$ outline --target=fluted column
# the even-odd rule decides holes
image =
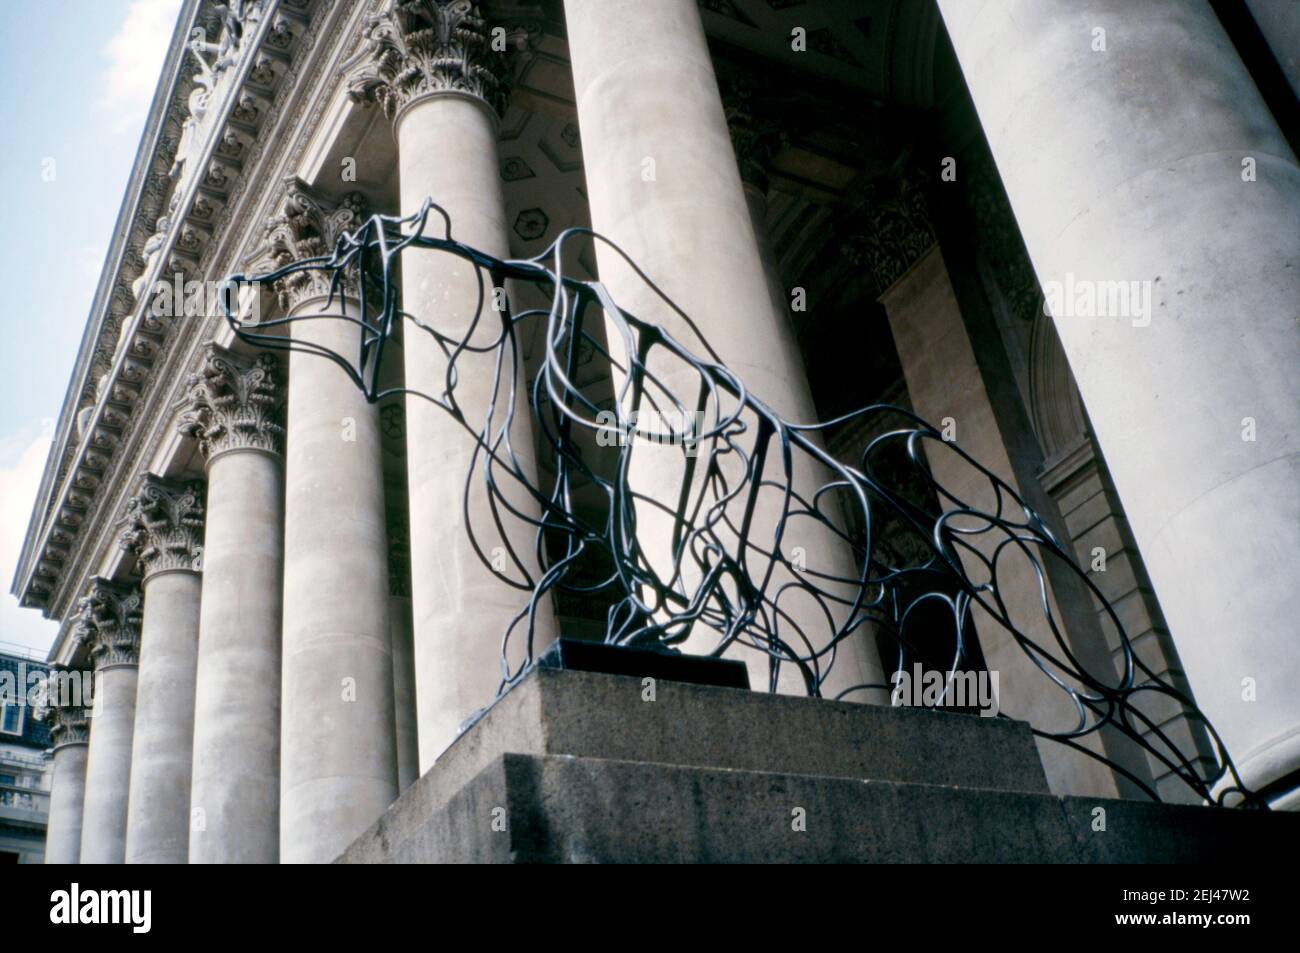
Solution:
[[[498,114],[504,107],[509,75],[509,48],[523,38],[515,32],[493,50],[489,25],[475,3],[400,0],[371,22],[362,63],[348,84],[357,99],[378,101],[393,121],[399,152],[401,213],[412,214],[429,198],[449,212],[453,237],[490,254],[507,258],[509,245],[497,150]],[[473,552],[465,523],[463,498],[475,445],[472,437],[443,410],[421,399],[407,402],[407,422],[413,622],[420,767],[423,772],[456,737],[464,720],[491,702],[500,682],[501,637],[525,604],[525,594],[509,586]],[[475,317],[480,290],[473,266],[459,258],[433,253],[411,253],[402,262],[403,307],[447,335],[460,340]],[[482,428],[487,407],[495,398],[499,416],[512,371],[521,381],[520,368],[506,368],[499,393],[493,394],[493,354],[461,353],[454,397],[475,430]],[[442,399],[446,391],[447,357],[430,336],[409,327],[404,341],[405,387]],[[469,518],[487,552],[497,545],[493,516],[477,473],[469,499]],[[520,400],[512,442],[526,469],[533,467],[531,422]],[[498,314],[489,307],[469,343],[487,345],[502,332]],[[507,533],[510,547],[526,561],[534,548],[531,529],[516,524]],[[553,608],[547,599],[534,620],[537,646],[554,638]],[[536,504],[502,477],[502,489],[519,510],[537,512]],[[432,234],[440,234],[438,220],[431,220]],[[519,632],[512,644],[524,644]]]
[[[319,355],[294,351],[290,357],[286,465],[282,798],[281,859],[285,862],[329,862],[383,813],[397,793],[393,663],[389,625],[388,551],[378,410],[341,368]],[[340,231],[357,228],[363,221],[360,195],[350,195],[337,206],[297,182],[289,182],[281,214],[269,224],[268,240],[276,262],[323,255],[332,249]],[[280,302],[291,319],[292,339],[351,357],[359,351],[357,325],[329,314],[359,314],[356,283],[344,281],[331,301],[329,281],[319,274],[299,274],[280,283]]]
[[[188,855],[191,769],[199,627],[201,582],[198,567],[203,531],[203,484],[181,484],[147,475],[138,493],[129,501],[122,547],[135,553],[141,573],[144,603],[126,842],[127,863],[185,863]]]
[[[121,864],[125,858],[127,815],[137,689],[142,597],[138,588],[121,586],[97,577],[91,580],[88,595],[80,602],[79,637],[88,640],[95,677],[91,727],[87,757],[80,863]]]
[[[593,229],[619,245],[698,325],[714,349],[754,394],[793,421],[808,422],[817,418],[801,359],[781,294],[767,274],[722,107],[716,79],[696,0],[566,0],[565,11]],[[702,356],[707,353],[697,337],[615,253],[603,244],[596,247],[601,279],[623,309],[664,326],[682,343]],[[633,487],[670,506],[677,502],[682,475],[677,448],[637,447],[632,470]],[[851,553],[829,534],[811,527],[789,528],[782,545],[788,555],[798,546],[808,554],[808,569],[850,579],[858,575]],[[863,683],[883,683],[878,654],[867,632],[841,643],[826,693]],[[651,506],[637,507],[638,532],[654,567],[666,575],[672,550],[673,521]],[[810,599],[787,599],[782,605],[818,648],[825,648],[830,634],[823,611]],[[682,362],[651,359],[650,370],[673,392],[692,400],[699,387],[697,374]],[[777,524],[780,503],[775,494],[760,499],[754,514],[754,538],[770,543]],[[801,458],[796,460],[792,482],[807,495],[822,481],[818,469]],[[767,686],[766,659],[744,651],[754,687]],[[786,665],[781,691],[804,691],[792,665]],[[687,649],[708,651],[716,637],[692,636]],[[839,597],[852,599],[857,586],[831,586]],[[796,582],[788,573],[779,572],[773,586]],[[764,476],[780,480],[774,459]],[[878,693],[857,700],[884,700]]]
[[[1222,736],[1249,785],[1293,789],[1300,758],[1300,660],[1294,637],[1300,602],[1293,569],[1300,546],[1300,336],[1295,325],[1300,282],[1300,166],[1208,2],[1135,4],[1114,0],[1002,0],[998,3],[939,0],[945,22],[1054,321],[1198,703]]]
[[[80,705],[52,704],[47,715],[52,739],[53,760],[45,852],[45,864],[76,864],[80,858],[89,733],[89,724],[86,708]]]
[[[190,797],[189,858],[190,863],[275,863],[279,857],[282,542],[283,538],[282,397],[276,358],[266,353],[249,359],[208,343],[199,373],[190,377],[181,431],[196,438],[206,459],[207,492]]]

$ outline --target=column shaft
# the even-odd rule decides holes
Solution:
[[[766,270],[740,178],[697,5],[693,0],[566,0],[565,9],[593,228],[620,246],[701,328],[706,338],[752,393],[797,423],[817,417],[794,335]],[[623,309],[664,326],[680,341],[703,356],[707,353],[699,340],[609,248],[597,246],[601,279]],[[680,452],[639,445],[633,456],[632,487],[672,506],[678,497]],[[860,683],[884,681],[875,647],[865,632],[842,644],[825,691],[832,693]],[[790,530],[783,543],[786,554],[801,546],[819,571],[850,578],[857,575],[850,552],[811,527]],[[638,532],[654,566],[663,574],[670,554],[671,521],[649,507],[638,507]],[[782,606],[820,648],[831,634],[820,608],[809,598],[787,599]],[[692,401],[699,387],[695,372],[677,362],[651,361],[650,370],[681,398]],[[779,510],[778,493],[758,500],[754,536],[769,545]],[[819,482],[818,468],[800,456],[792,480],[806,494]],[[755,687],[767,687],[766,659],[745,650]],[[786,665],[780,690],[804,691],[792,666]],[[717,638],[692,636],[687,650],[708,651]],[[764,478],[780,479],[773,460]]]
[[[1300,611],[1300,592],[1277,566],[1300,551],[1300,398],[1295,371],[1300,362],[1295,306],[1300,294],[1300,167],[1208,3],[1134,4],[1105,0],[1082,7],[1066,0],[1014,0],[995,4],[940,0],[940,8],[1075,377],[1196,696],[1252,786],[1260,787],[1294,772],[1300,763],[1300,666],[1291,634]],[[1132,300],[1112,303],[1120,282]]]
[[[473,438],[447,412],[423,400],[407,398],[407,423],[413,618],[420,766],[422,772],[455,739],[464,720],[493,700],[500,680],[501,635],[526,602],[526,594],[509,586],[473,552],[465,523],[463,499],[475,446]],[[500,258],[509,255],[504,201],[498,168],[496,118],[482,99],[446,91],[416,101],[397,117],[402,212],[411,214],[429,196],[449,212],[455,238]],[[403,306],[447,335],[459,338],[475,317],[480,289],[471,264],[449,255],[416,252],[403,259]],[[408,326],[404,341],[406,387],[437,397],[446,391],[447,358],[429,335]],[[493,397],[493,356],[465,353],[457,362],[459,378],[454,397],[477,430]],[[469,518],[488,552],[498,543],[482,482],[480,453],[470,494]],[[530,420],[520,400],[512,443],[528,468],[533,453]],[[491,309],[490,300],[471,343],[483,346],[501,333],[497,312]],[[515,523],[509,543],[525,560],[533,548],[532,531]],[[537,647],[554,638],[552,607],[547,600],[537,621]],[[502,488],[519,509],[537,511],[536,505],[502,478]],[[507,370],[496,398],[499,416],[509,382]]]
[[[192,750],[201,582],[198,572],[173,570],[149,576],[144,585],[145,605],[141,636],[141,658],[135,720],[126,843],[127,863],[185,863],[188,855]]]
[[[281,632],[284,516],[278,364],[270,354],[251,361],[209,345],[203,374],[197,377],[191,412],[181,429],[199,438],[208,459],[202,590],[195,700],[189,853],[190,863],[275,863],[279,860],[280,782]]]
[[[87,744],[83,741],[59,746],[54,749],[45,854],[45,864],[74,864],[79,861],[80,853],[88,751]]]
[[[394,671],[390,645],[384,492],[377,410],[338,366],[316,355],[293,352],[290,363],[286,466],[281,860],[285,862],[329,862],[383,813],[397,794],[394,706]],[[349,356],[356,351],[357,326],[339,319],[320,319],[295,322],[293,336]],[[317,297],[298,302],[291,314],[297,317],[339,312],[344,302]],[[356,316],[357,302],[348,298],[346,305]]]
[[[138,673],[135,664],[117,664],[97,669],[95,677],[95,695],[86,765],[84,805],[80,854],[80,863],[112,864],[123,863],[125,859],[127,817]]]

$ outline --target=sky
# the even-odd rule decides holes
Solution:
[[[165,54],[181,0],[44,0],[37,4],[0,0],[0,172],[8,187],[0,207],[0,283],[7,307],[0,314],[0,549],[0,651],[32,650],[44,656],[58,629],[35,609],[20,609],[9,590],[54,429]]]

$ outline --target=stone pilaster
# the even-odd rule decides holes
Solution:
[[[207,503],[194,708],[193,754],[189,795],[189,862],[194,863],[273,863],[278,859],[283,501],[281,456],[283,397],[276,358],[268,354],[247,358],[209,343],[205,348],[199,373],[192,376],[179,427],[182,433],[196,438],[207,457]]]
[[[204,527],[203,484],[194,481],[183,483],[146,475],[138,492],[128,503],[121,545],[135,554],[143,580],[144,607],[127,826],[126,862],[183,863],[187,860],[194,711],[200,617],[201,580],[198,572]]]
[[[96,577],[91,582],[88,593],[79,604],[77,635],[88,642],[95,675],[94,704],[87,760],[80,858],[82,863],[122,863],[125,857],[127,810],[132,757],[142,613],[142,597],[139,588],[124,586]]]
[[[429,198],[447,211],[455,238],[499,258],[510,256],[497,147],[497,123],[506,105],[512,54],[527,38],[526,28],[487,22],[477,4],[466,2],[406,2],[398,0],[369,22],[362,48],[352,63],[349,90],[356,100],[377,102],[393,121],[398,144],[401,213],[410,216]],[[464,483],[475,444],[456,420],[425,400],[412,400],[406,408],[411,547],[412,604],[420,771],[426,770],[457,735],[462,722],[493,699],[500,677],[500,636],[520,609],[519,592],[480,562],[471,545],[464,519],[465,508],[477,533],[495,534],[495,520],[481,492],[464,501]],[[471,330],[479,298],[479,278],[473,265],[451,255],[416,253],[402,260],[403,307],[420,319],[437,323],[438,332],[476,347],[488,347],[502,329],[494,320],[482,320]],[[404,340],[405,386],[441,399],[447,388],[447,356],[429,334],[411,333]],[[466,350],[457,359],[454,399],[479,419],[494,400],[499,408],[507,397],[494,391],[493,355]],[[512,443],[525,469],[533,468],[531,424],[520,389]],[[524,554],[532,552],[531,528],[522,524],[508,528],[510,548]],[[554,620],[549,603],[538,614],[536,640],[543,644],[554,637]],[[535,500],[512,494],[511,506],[537,513]],[[522,382],[521,367],[502,370],[503,385],[512,373]],[[436,220],[428,225],[431,234],[441,234]]]
[[[785,142],[786,134],[782,123],[765,114],[751,87],[741,79],[719,77],[719,87],[725,116],[741,179],[746,189],[755,188],[765,195],[769,184],[768,173],[772,159]]]

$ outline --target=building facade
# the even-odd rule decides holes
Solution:
[[[1250,2],[1251,16],[1221,17],[1209,3],[917,0],[551,0],[185,1],[78,357],[13,586],[22,603],[62,622],[50,665],[95,675],[95,712],[57,711],[48,860],[68,862],[311,862],[332,860],[428,767],[496,690],[500,633],[519,601],[469,557],[459,500],[472,449],[429,407],[394,396],[372,405],[335,365],[297,353],[284,359],[236,340],[211,290],[227,276],[326,252],[370,211],[409,215],[429,197],[448,210],[458,240],[499,257],[533,257],[567,227],[589,227],[615,242],[689,314],[750,388],[793,419],[831,419],[871,402],[898,404],[939,425],[1025,499],[1073,549],[1129,636],[1069,573],[1012,568],[997,584],[1013,613],[1050,605],[1070,654],[1116,672],[1130,647],[1154,673],[1189,694],[1214,725],[1248,786],[1284,809],[1300,804],[1300,656],[1293,642],[1300,529],[1296,366],[1300,366],[1300,173],[1293,147],[1300,23],[1284,3]],[[1054,792],[1189,799],[1160,758],[1103,731],[1087,742],[1103,760],[1046,740],[1039,747]],[[1012,639],[975,619],[984,666],[1002,673],[1004,713],[1060,729],[1074,714]],[[1143,734],[1211,771],[1218,754],[1198,715],[1168,700],[1144,708]],[[607,247],[588,241],[568,265],[647,320],[671,321]],[[422,315],[472,300],[478,289],[452,267],[403,272],[403,308]],[[433,390],[440,355],[416,339],[379,371],[392,386]],[[329,290],[303,282],[240,304],[278,317],[317,315]],[[602,609],[570,598],[544,607],[543,632],[598,636]],[[598,403],[612,394],[610,363],[583,361],[576,381]],[[874,434],[848,425],[830,433],[828,450],[852,460]],[[929,462],[946,487],[969,477],[942,455]],[[304,320],[293,333],[327,346],[344,345]],[[525,366],[542,351],[525,339]]]
[[[40,660],[25,655],[0,652],[0,863],[42,863],[44,859],[47,821],[49,815],[50,777],[47,750],[50,744],[49,726],[34,715],[29,696],[30,690],[44,679],[48,669]]]

